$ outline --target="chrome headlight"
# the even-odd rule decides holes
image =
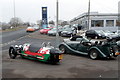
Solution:
[[[101,34],[97,34],[100,36],[101,36]]]

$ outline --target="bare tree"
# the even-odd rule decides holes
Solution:
[[[16,17],[15,18],[11,18],[10,22],[9,23],[10,25],[15,27],[20,26],[23,24],[22,20],[20,18]]]
[[[63,21],[62,23],[61,21],[61,26],[69,25],[69,22],[67,21]]]
[[[37,20],[37,25],[42,26],[42,20]]]
[[[55,23],[52,19],[50,22],[49,20],[49,24],[55,25]]]

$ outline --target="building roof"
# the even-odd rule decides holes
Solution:
[[[118,13],[102,13],[94,12],[90,12],[90,16],[118,16]],[[84,13],[76,17],[69,21],[74,21],[84,17],[87,17],[88,15],[87,11],[86,13]]]

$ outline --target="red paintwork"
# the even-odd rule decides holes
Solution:
[[[39,56],[43,56],[43,54],[31,52],[29,51],[25,51],[26,54],[34,56],[38,55]]]
[[[45,34],[47,34],[49,30],[50,32],[51,29],[50,28],[46,29],[48,28],[40,30],[40,33]]]
[[[42,56],[48,52],[49,50],[42,51],[43,49],[42,47],[40,50],[39,49],[37,53],[31,52],[29,50],[25,51],[26,54],[34,56],[39,55],[37,56]],[[38,53],[39,52],[41,53]]]

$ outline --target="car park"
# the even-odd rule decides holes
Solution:
[[[51,62],[49,63],[55,64],[59,63],[62,59],[62,53],[59,49],[55,48],[49,43],[46,45],[45,43],[41,44],[43,45],[41,46],[37,44],[38,45],[34,44],[26,43],[22,45],[14,45],[10,46],[9,51],[9,55],[11,59],[15,59],[19,54],[22,58],[25,58],[35,60],[46,62]]]
[[[34,32],[35,30],[35,28],[33,27],[28,27],[26,30],[26,32]]]
[[[101,30],[87,30],[85,34],[86,37],[97,39],[105,39],[106,37],[103,31]]]
[[[113,41],[115,40],[109,39],[108,39],[104,41],[105,40],[101,41],[95,41],[94,43],[87,39],[87,38],[80,36],[74,36],[68,39],[64,39],[64,41],[59,45],[59,49],[64,53],[68,53],[77,54],[86,55],[90,57],[90,58],[94,60],[100,58],[109,58],[114,57],[114,58],[118,56],[119,54],[120,56],[120,49],[116,42]]]

